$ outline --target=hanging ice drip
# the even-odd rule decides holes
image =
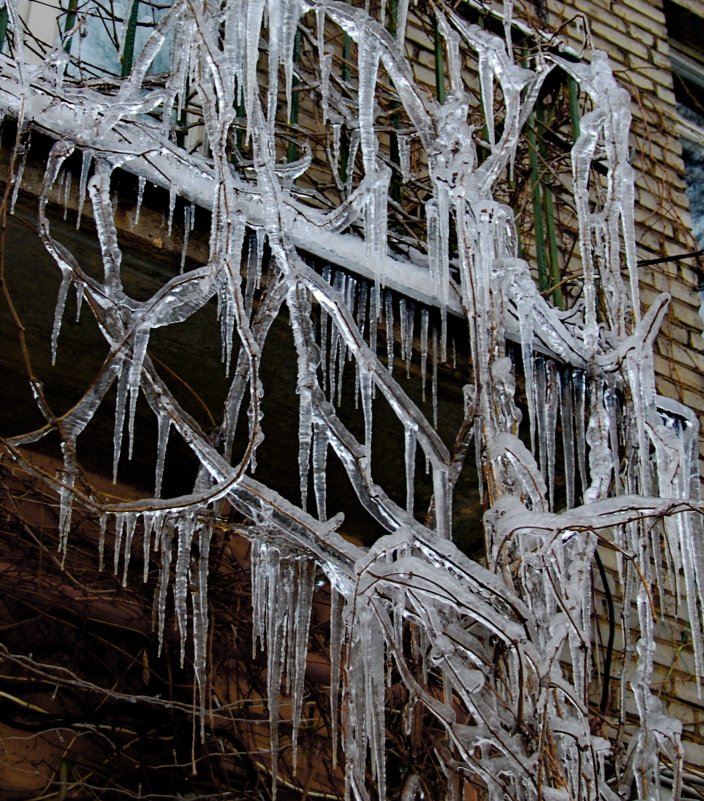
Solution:
[[[690,411],[655,394],[652,346],[669,301],[662,295],[641,315],[635,259],[632,170],[628,163],[629,102],[601,52],[575,64],[546,46],[525,57],[511,44],[511,2],[496,26],[479,27],[448,7],[394,4],[393,23],[336,0],[235,1],[203,5],[175,1],[154,24],[129,69],[106,90],[83,83],[80,69],[56,75],[60,44],[42,66],[26,68],[21,21],[13,4],[6,5],[13,50],[0,62],[0,106],[27,130],[39,127],[57,139],[48,157],[39,210],[39,233],[61,276],[49,349],[56,360],[65,301],[72,286],[86,301],[106,342],[106,360],[81,398],[58,417],[50,412],[40,380],[31,384],[45,426],[5,441],[13,460],[33,471],[30,446],[55,431],[61,439],[62,475],[44,477],[60,496],[60,549],[67,551],[75,503],[89,504],[115,538],[113,568],[126,582],[133,540],[143,535],[145,563],[158,552],[157,637],[163,637],[170,586],[183,659],[189,642],[202,713],[208,704],[206,667],[208,553],[219,511],[227,503],[252,543],[252,593],[256,642],[267,651],[267,696],[275,793],[282,684],[290,690],[292,759],[295,766],[315,564],[332,585],[331,666],[333,737],[340,735],[348,795],[385,798],[385,686],[392,673],[405,690],[406,718],[418,714],[438,738],[433,758],[448,777],[447,798],[453,798],[455,773],[476,777],[492,801],[620,797],[634,779],[639,799],[660,798],[663,761],[682,767],[680,730],[653,691],[654,624],[659,613],[647,588],[671,586],[688,613],[696,675],[704,671],[701,514],[697,485],[697,423]],[[577,82],[588,101],[573,145],[570,190],[576,213],[580,273],[568,309],[553,303],[519,238],[507,187],[524,156],[531,118],[547,77],[560,71]],[[638,723],[624,729],[629,745],[617,753],[591,723],[593,563],[600,541],[616,550],[622,586],[624,650],[634,655],[632,675],[621,680],[621,695],[631,695]],[[216,302],[227,391],[217,423],[207,430],[185,409],[153,354],[153,330],[180,326]],[[138,175],[133,221],[141,217],[147,180],[167,192],[167,236],[183,225],[183,247],[172,275],[146,300],[132,297],[122,277],[123,254],[112,189],[116,168]],[[136,423],[139,403],[157,420],[154,495],[125,503],[81,486],[76,444],[114,392],[113,478],[145,443]],[[279,321],[289,323],[295,354],[297,500],[260,480],[262,445],[271,430],[264,360]],[[81,151],[78,218],[89,196],[103,275],[90,275],[53,231],[48,206],[60,171],[76,148]],[[462,553],[452,542],[456,490],[471,467],[472,438],[482,494],[485,552],[477,560]],[[344,472],[361,508],[385,534],[369,548],[350,542],[328,483],[332,463]],[[418,81],[404,32],[421,25],[428,13],[447,67],[434,97]],[[172,440],[182,441],[199,465],[192,492],[163,498],[165,465]],[[441,436],[442,373],[459,348],[464,404],[458,431]],[[403,469],[401,498],[394,497],[375,457],[385,443],[375,422],[382,406],[392,418]],[[211,214],[207,259],[191,269],[186,256],[198,205]],[[182,114],[198,116],[199,147],[185,148]],[[419,509],[419,465],[426,465],[433,498]],[[304,110],[319,127],[316,141],[301,148]],[[27,152],[22,138],[13,160],[17,193]],[[164,80],[149,76],[150,66],[169,50]],[[449,338],[462,322],[463,341]]]

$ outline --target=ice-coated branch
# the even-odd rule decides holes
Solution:
[[[292,765],[296,764],[316,563],[332,585],[330,661],[333,741],[340,734],[347,790],[359,800],[388,797],[385,761],[390,681],[401,683],[401,717],[426,723],[438,773],[447,776],[447,799],[457,798],[457,776],[482,783],[490,801],[614,801],[634,784],[642,800],[660,797],[660,763],[683,761],[680,730],[654,694],[655,624],[671,587],[688,613],[697,676],[704,672],[702,506],[698,492],[696,419],[687,409],[656,395],[652,350],[668,305],[663,295],[641,314],[635,260],[633,171],[628,162],[628,102],[602,53],[575,65],[554,54],[521,59],[511,41],[511,2],[496,26],[480,27],[444,4],[395,4],[394,24],[339,0],[226,0],[207,4],[177,0],[159,17],[127,75],[96,84],[84,80],[69,32],[39,66],[26,64],[21,20],[9,4],[12,44],[0,58],[0,109],[55,142],[47,159],[38,215],[40,238],[61,275],[48,348],[56,361],[63,310],[72,285],[89,308],[108,348],[103,364],[79,400],[56,415],[37,394],[45,424],[3,442],[9,456],[59,494],[59,545],[65,554],[76,503],[101,515],[99,561],[102,568],[107,528],[114,534],[113,568],[127,582],[134,539],[142,534],[146,569],[153,550],[161,561],[155,596],[157,638],[164,637],[170,588],[183,660],[190,651],[199,695],[203,738],[207,738],[208,555],[225,504],[237,510],[251,544],[254,639],[264,648],[274,793],[280,746],[280,695],[286,678],[292,699]],[[518,241],[525,224],[508,204],[506,187],[528,159],[530,119],[542,101],[545,79],[569,73],[589,100],[571,153],[577,285],[566,308],[557,308],[537,283],[532,244]],[[207,258],[169,277],[146,299],[131,298],[123,280],[121,233],[115,216],[113,174],[118,167],[139,177],[138,218],[147,181],[169,192],[169,227],[177,197],[211,213]],[[176,399],[153,356],[152,330],[181,325],[217,299],[224,371],[233,370],[219,421],[207,433]],[[85,486],[76,445],[115,386],[113,465],[117,477],[126,420],[130,455],[144,447],[135,412],[141,396],[157,421],[154,495],[121,502]],[[622,672],[619,743],[594,732],[593,564],[597,547],[615,552],[621,589],[624,651],[635,656],[632,675]],[[271,430],[262,410],[273,383],[263,365],[278,321],[289,322],[295,355],[295,435],[300,504],[254,476],[260,445]],[[78,219],[89,196],[103,275],[89,274],[52,228],[51,194],[75,150],[82,151]],[[470,437],[476,449],[486,549],[471,559],[451,542],[456,497],[466,478]],[[413,51],[404,36],[430,22],[444,53],[451,91],[443,104],[415,78]],[[333,460],[340,463],[364,514],[385,532],[372,546],[351,544],[329,482]],[[460,326],[457,364],[467,401],[458,431],[447,434],[438,415],[438,380]],[[191,493],[162,498],[169,437],[180,437],[200,465]],[[406,370],[433,375],[433,415],[393,371],[399,341]],[[27,447],[56,431],[61,439],[61,470],[55,475],[33,463]],[[403,456],[400,482],[376,466],[378,453],[395,448]],[[415,496],[424,460],[432,492],[430,513],[422,517]],[[417,798],[424,779],[413,772],[401,791],[403,799]],[[394,422],[396,442],[377,425],[382,404]],[[162,57],[171,65],[162,77],[149,72]]]

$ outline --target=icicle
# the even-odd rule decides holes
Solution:
[[[298,736],[302,711],[309,628],[315,583],[315,564],[309,560],[296,560],[296,581],[295,592],[296,596],[292,611],[294,636],[292,646],[289,650],[289,673],[291,673],[292,729],[291,741],[292,749],[292,764],[293,774],[296,775],[297,766]]]
[[[422,401],[425,402],[426,398],[426,378],[428,351],[428,338],[429,312],[427,308],[421,309],[421,331],[420,336],[421,358],[421,385]]]
[[[51,363],[53,367],[56,362],[58,342],[68,292],[71,282],[72,272],[67,268],[61,270],[62,276],[56,302],[53,323],[51,339]]]
[[[266,238],[265,231],[261,228],[257,228],[255,231],[255,236],[252,245],[251,257],[253,258],[256,268],[256,272],[255,289],[259,289],[261,285],[262,272],[264,255],[264,249],[266,242]]]
[[[410,182],[414,177],[411,172],[410,155],[410,137],[407,135],[399,133],[397,136],[397,141],[399,153],[399,166],[401,171],[402,181],[404,183]]]
[[[187,257],[190,231],[192,230],[192,217],[194,209],[194,205],[185,205],[183,210],[184,214],[183,235],[181,255],[180,266],[180,272],[184,272]]]
[[[373,396],[373,379],[370,373],[360,366],[360,392],[364,419],[365,441],[366,469],[371,471],[372,436],[373,424],[372,418]]]
[[[337,176],[339,172],[340,138],[341,140],[341,123],[333,123],[332,128],[333,134],[332,157],[332,171],[334,176]]]
[[[556,432],[559,402],[560,398],[560,380],[554,362],[551,360],[546,363],[546,428],[545,435],[547,455],[547,480],[549,496],[549,508],[554,510],[555,474],[556,442]]]
[[[250,318],[253,312],[255,291],[259,288],[261,280],[262,264],[262,254],[263,242],[261,238],[261,230],[259,229],[248,237],[248,250],[246,268],[246,281],[244,306],[246,315]],[[193,226],[194,215],[192,215],[192,224]]]
[[[72,518],[73,493],[75,482],[75,473],[72,462],[72,457],[64,453],[64,470],[61,479],[61,486],[59,492],[60,509],[59,512],[59,544],[58,551],[62,554],[65,559]],[[65,449],[64,444],[61,448]]]
[[[348,348],[344,337],[340,337],[338,348],[338,366],[337,389],[337,406],[342,407],[342,399],[344,371],[348,355]],[[343,283],[344,295],[344,303],[350,314],[354,318],[354,305],[356,281],[352,276],[345,275]]]
[[[620,494],[624,491],[621,485],[620,468],[619,443],[618,441],[619,427],[617,410],[618,402],[615,388],[607,386],[604,390],[604,405],[608,421],[609,445],[612,460],[613,490],[613,494]],[[647,488],[643,488],[643,491],[647,492]]]
[[[76,309],[75,322],[78,323],[80,322],[80,318],[85,291],[85,283],[78,280],[74,282],[76,294]]]
[[[393,590],[392,606],[394,639],[398,647],[403,647],[405,615],[408,602],[406,590],[400,587]],[[389,664],[386,671],[387,679],[387,688],[391,686],[393,667]]]
[[[318,6],[315,11],[316,17],[316,39],[319,63],[322,64],[325,57],[325,35],[326,17],[325,6]]]
[[[320,62],[321,79],[320,83],[321,99],[322,121],[323,125],[326,125],[329,119],[329,97],[330,77],[332,65],[332,56],[328,54],[323,57]],[[337,173],[337,164],[339,157],[339,123],[333,129],[337,130],[336,143],[334,146],[334,169]]]
[[[63,219],[66,220],[67,218],[70,198],[70,194],[72,179],[71,173],[67,171],[64,176],[63,189]]]
[[[152,536],[158,517],[158,513],[143,513],[143,546],[142,550],[143,564],[143,576],[142,574],[143,583],[147,582],[149,574],[149,566]]]
[[[101,512],[99,520],[99,538],[98,549],[99,559],[98,568],[99,572],[102,572],[104,568],[104,555],[107,521],[107,515]]]
[[[133,221],[133,225],[136,227],[139,223],[146,184],[146,178],[143,176],[138,176],[138,185],[137,198]]]
[[[190,513],[178,520],[177,527],[178,534],[177,545],[177,558],[176,562],[173,592],[176,616],[180,639],[180,662],[182,668],[184,664],[188,625],[187,600],[190,575],[191,547],[194,534],[194,520]]]
[[[328,363],[329,400],[334,403],[337,393],[337,360],[340,336],[340,333],[333,321],[331,328],[331,332]],[[336,275],[336,282],[340,274],[339,274]]]
[[[221,357],[225,369],[225,373],[228,377],[232,355],[232,347],[235,325],[235,315],[234,302],[230,292],[226,286],[223,286],[219,295],[220,311]]]
[[[537,434],[538,454],[534,454],[537,458],[542,473],[547,474],[547,445],[546,441],[547,419],[546,374],[545,360],[541,357],[537,357],[534,361],[533,373],[534,377],[533,387],[537,424]]]
[[[415,463],[417,431],[413,428],[409,426],[405,428],[405,460],[406,482],[406,508],[409,514],[413,516],[414,504]]]
[[[337,767],[338,715],[338,704],[340,684],[340,655],[344,630],[343,619],[343,612],[344,596],[331,584],[330,609],[330,683],[331,737],[332,760],[333,770]]]
[[[223,284],[224,326],[221,326],[222,345],[226,370],[226,375],[229,375],[234,329],[238,315],[238,309],[241,302],[241,261],[246,232],[246,217],[238,207],[231,215],[230,227],[231,239],[226,245],[225,269],[226,279]],[[238,328],[241,324],[237,322]]]
[[[282,685],[286,641],[283,635],[287,622],[287,614],[290,610],[291,585],[289,576],[286,582],[286,575],[281,566],[280,552],[270,547],[267,551],[268,567],[266,605],[267,667],[267,695],[269,710],[271,762],[273,768],[272,773],[272,796],[276,796],[276,785],[278,772],[276,768],[279,752],[279,701]]]
[[[161,494],[166,452],[167,448],[171,424],[171,418],[165,414],[160,414],[158,418],[157,452],[155,486],[155,497],[160,498]]]
[[[480,49],[479,54],[479,65],[478,63],[481,96],[488,142],[493,147],[495,143],[494,110],[494,74],[490,58],[484,49]]]
[[[117,513],[115,516],[115,536],[113,556],[113,572],[116,577],[118,575],[120,555],[122,551],[122,540],[124,533],[126,518],[126,513]]]
[[[414,339],[415,309],[413,302],[409,302],[407,307],[406,326],[406,332],[407,340],[405,361],[406,371],[406,378],[410,379],[410,369],[411,365]]]
[[[346,275],[344,297],[345,306],[352,318],[355,318],[355,311],[356,293],[357,281],[353,275]]]
[[[387,205],[391,171],[389,167],[381,167],[377,172],[377,176],[367,197],[364,207],[364,227],[366,252],[375,275],[375,281],[378,288],[381,284],[382,272],[381,266],[387,255],[387,226],[388,218]],[[381,309],[376,305],[380,314]]]
[[[449,264],[449,191],[445,181],[436,179],[434,181],[434,197],[426,203],[426,214],[428,229],[427,237],[429,265],[434,291],[439,303],[441,315],[441,360],[446,362],[447,344],[447,310],[449,295],[449,283],[450,279]]]
[[[355,128],[348,130],[348,155],[346,167],[347,174],[345,188],[346,195],[351,195],[355,176],[355,166],[357,154],[360,147],[360,132]]]
[[[11,179],[12,185],[12,191],[10,205],[10,214],[14,215],[16,202],[19,195],[19,191],[22,183],[25,168],[29,149],[29,135],[27,132],[27,141],[19,146],[18,151],[19,157],[17,160],[17,165],[16,170]]]
[[[503,21],[504,39],[506,43],[506,48],[509,59],[513,61],[512,33],[513,19],[513,0],[503,0]]]
[[[561,402],[560,409],[563,451],[566,504],[567,509],[573,508],[575,504],[575,472],[576,468],[574,452],[575,448],[575,427],[573,393],[573,385],[569,374],[565,374],[564,378],[561,382]]]
[[[581,371],[574,371],[572,376],[573,384],[575,408],[577,465],[578,465],[582,491],[583,496],[589,484],[586,466],[586,404],[587,400],[586,375]]]
[[[250,567],[252,592],[251,596],[253,629],[252,638],[252,658],[255,659],[257,655],[257,645],[261,651],[265,646],[266,614],[266,594],[267,590],[266,553],[268,546],[264,541],[253,541],[250,546]]]
[[[692,648],[694,656],[696,682],[699,691],[701,681],[700,678],[704,669],[704,641],[700,621],[700,605],[702,601],[702,594],[701,579],[698,580],[697,572],[700,568],[696,558],[701,555],[700,540],[692,527],[691,514],[677,516],[675,523],[679,540],[679,547],[682,557],[682,564],[684,576],[685,596],[692,640]]]
[[[173,220],[177,196],[175,187],[172,185],[169,190],[169,199],[167,223],[167,236],[171,237],[172,232]]]
[[[161,558],[158,582],[155,594],[155,606],[158,624],[158,652],[161,656],[164,632],[166,604],[171,571],[173,531],[173,525],[170,520],[165,520],[161,530],[159,541],[161,548]]]
[[[432,353],[432,399],[433,421],[433,427],[437,430],[438,424],[438,350],[437,331],[433,326],[431,347]]]
[[[396,41],[399,47],[403,50],[404,42],[406,38],[406,23],[408,19],[408,0],[398,0],[396,7]]]
[[[590,503],[607,497],[608,489],[612,478],[613,466],[613,460],[609,444],[609,423],[604,404],[604,379],[598,379],[590,383],[591,395],[591,409],[586,434],[586,441],[589,446],[589,472],[591,483],[585,493],[585,502]]]
[[[95,223],[100,246],[105,283],[110,291],[121,291],[121,280],[120,273],[122,254],[118,244],[117,230],[115,226],[113,205],[110,195],[111,165],[102,159],[96,161],[94,174],[88,183],[88,191],[90,195],[93,207]]]
[[[577,207],[580,229],[580,247],[583,263],[585,315],[584,338],[586,351],[591,353],[595,349],[598,338],[598,326],[596,316],[596,300],[595,277],[589,208],[589,178],[593,153],[598,137],[597,131],[590,127],[584,131],[584,118],[581,122],[582,131],[572,150],[575,200]]]
[[[327,479],[326,474],[328,442],[328,437],[325,425],[317,419],[314,424],[314,430],[312,448],[313,478],[317,510],[319,520],[323,521],[327,520],[326,501],[326,489]]]
[[[393,301],[391,292],[385,292],[385,315],[386,333],[387,355],[387,364],[389,373],[393,373],[394,355],[394,328]]]
[[[368,284],[364,281],[360,281],[359,284],[358,294],[356,308],[357,308],[356,321],[358,329],[361,335],[364,336],[364,332],[367,315],[368,289]]]
[[[281,38],[282,42],[281,57],[280,61],[284,67],[286,86],[287,109],[290,116],[293,76],[295,61],[295,41],[299,19],[302,12],[300,0],[286,0],[283,5],[282,33]],[[272,0],[272,4],[276,5],[281,0]]]
[[[299,442],[298,455],[299,479],[301,502],[301,508],[307,510],[308,489],[311,445],[313,438],[313,426],[312,401],[309,388],[299,382],[299,421],[298,434]]]
[[[360,37],[357,43],[358,51],[358,68],[359,78],[358,103],[360,142],[365,173],[370,175],[378,171],[376,162],[378,143],[374,129],[375,109],[375,92],[380,55],[378,41],[375,35],[370,34]]]
[[[527,271],[521,271],[513,280],[512,295],[514,296],[519,320],[519,331],[521,350],[521,357],[526,390],[525,390],[530,432],[530,451],[537,456],[536,441],[538,429],[538,417],[536,407],[536,384],[534,359],[533,355],[535,314],[534,288],[532,280]]]
[[[439,466],[435,465],[432,471],[435,520],[435,525],[438,536],[445,539],[451,539],[452,535],[452,497],[448,470],[445,465]]]
[[[264,0],[254,0],[247,4],[244,12],[245,32],[245,38],[246,44],[244,54],[245,71],[244,76],[244,103],[247,122],[247,141],[250,137],[250,128],[253,119],[255,96],[258,88],[257,69],[259,58],[259,44],[265,3]]]
[[[356,324],[361,336],[364,337],[364,331],[367,318],[368,286],[366,282],[362,281],[359,285],[356,309]],[[355,409],[359,409],[360,377],[360,372],[361,368],[359,362],[355,359],[355,388],[354,392],[355,404]]]
[[[328,366],[329,362],[328,343],[328,338],[330,322],[329,316],[325,310],[321,308],[320,313],[320,367],[322,374],[322,378],[321,385],[324,392],[328,392],[329,398],[329,371]]]
[[[208,644],[208,573],[210,544],[212,536],[212,526],[209,522],[198,527],[198,557],[195,572],[195,589],[191,591],[193,645],[193,659],[194,675],[198,686],[201,738],[205,736],[205,699]]]
[[[405,363],[408,344],[407,327],[406,298],[402,297],[399,300],[399,326],[400,348],[400,358],[403,363]]]
[[[128,458],[132,460],[134,440],[134,427],[137,403],[141,381],[142,366],[146,355],[149,339],[150,329],[145,326],[137,328],[134,337],[131,362],[128,374],[127,388],[129,395],[128,436]]]
[[[267,0],[266,8],[268,21],[268,60],[267,69],[268,75],[267,108],[266,117],[272,135],[275,129],[275,122],[278,94],[278,75],[280,63],[284,63],[286,74],[286,88],[287,111],[289,119],[291,114],[291,86],[293,71],[293,58],[282,60],[283,9],[280,0]]]
[[[372,770],[378,785],[380,798],[385,798],[384,722],[385,696],[384,665],[384,640],[381,631],[370,610],[365,604],[358,607],[356,626],[357,630],[359,654],[361,658],[361,675],[355,680],[362,685],[356,688],[361,709],[357,725],[363,721],[363,729],[368,740],[372,763]],[[365,743],[360,743],[362,751]]]
[[[89,149],[83,152],[81,169],[79,181],[78,200],[76,229],[79,229],[84,206],[88,179],[93,156],[93,151]]]
[[[123,569],[122,586],[126,588],[127,584],[128,569],[131,553],[131,548],[134,534],[139,515],[138,513],[130,513],[126,515],[125,524],[125,535],[123,551]]]

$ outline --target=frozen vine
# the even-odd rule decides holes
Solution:
[[[601,52],[578,64],[547,51],[518,61],[511,43],[510,3],[499,36],[439,5],[434,15],[446,58],[450,91],[442,104],[416,82],[403,40],[414,10],[401,2],[393,31],[362,9],[336,0],[229,0],[204,4],[175,0],[154,26],[124,78],[92,88],[68,42],[58,42],[38,66],[25,63],[21,23],[9,2],[9,44],[0,62],[0,106],[24,128],[38,128],[54,137],[39,208],[40,236],[62,275],[50,347],[55,358],[66,297],[73,286],[93,312],[109,348],[102,369],[79,402],[55,418],[35,391],[47,425],[7,441],[7,454],[34,471],[27,447],[58,429],[64,462],[61,478],[43,476],[60,491],[60,548],[70,547],[71,508],[77,501],[98,509],[115,534],[114,567],[126,580],[135,531],[141,532],[146,563],[154,551],[161,559],[157,630],[162,638],[170,588],[184,654],[190,642],[202,710],[206,707],[207,559],[219,502],[226,500],[250,522],[254,623],[257,642],[266,650],[273,775],[278,745],[278,698],[286,675],[293,702],[293,761],[301,708],[315,563],[333,585],[331,709],[344,708],[339,730],[348,790],[357,798],[386,797],[384,719],[387,673],[392,662],[408,692],[407,715],[422,707],[446,735],[435,749],[454,799],[454,773],[481,779],[491,799],[612,799],[627,797],[632,780],[642,800],[660,798],[661,764],[682,768],[680,730],[652,690],[656,604],[673,585],[687,607],[698,677],[702,675],[702,557],[696,420],[686,409],[655,394],[652,347],[668,303],[663,295],[641,316],[636,270],[632,171],[628,163],[629,102]],[[497,198],[512,169],[544,81],[557,69],[571,76],[590,100],[572,151],[572,187],[579,231],[582,295],[563,311],[545,299],[519,252],[513,211]],[[147,180],[169,188],[172,218],[176,197],[211,210],[212,225],[207,263],[175,276],[144,302],[124,291],[110,180],[117,167],[137,174],[142,195]],[[622,696],[632,696],[639,722],[623,752],[592,730],[592,567],[598,542],[611,542],[618,552],[626,610],[634,603],[636,620],[625,620],[625,648],[635,654],[633,675],[622,678]],[[207,435],[179,404],[149,354],[152,330],[182,323],[216,297],[219,304],[223,359],[233,378],[218,431]],[[114,472],[117,476],[126,428],[129,453],[140,446],[134,411],[141,395],[159,422],[155,497],[119,504],[77,489],[76,442],[115,384]],[[289,501],[255,478],[256,455],[266,431],[261,360],[272,321],[287,310],[297,353],[299,504]],[[415,348],[437,392],[437,364],[447,359],[449,314],[464,316],[469,350],[465,418],[452,452],[393,370],[396,323],[407,369]],[[406,118],[398,140],[401,183],[411,182],[409,143],[418,148],[427,179],[424,248],[406,247],[387,226],[394,167],[387,158],[377,101],[382,76]],[[91,277],[52,232],[47,205],[63,167],[76,148],[83,153],[78,195],[91,203],[104,272]],[[472,561],[452,544],[453,490],[464,468],[470,436],[475,440],[485,500],[485,562]],[[304,140],[282,158],[300,85],[321,103],[329,172],[340,192],[339,203],[307,202],[296,186],[315,186],[313,150]],[[373,408],[384,402],[403,428],[406,503],[396,503],[373,472]],[[326,494],[329,459],[339,459],[363,507],[388,533],[367,551],[343,539],[344,522]],[[160,498],[168,437],[182,437],[202,466],[192,494]],[[440,326],[430,331],[426,309],[417,326],[405,303],[398,322],[383,283],[415,299],[433,298],[442,313]],[[350,362],[364,433],[355,437],[338,409],[346,362]],[[416,458],[427,462],[434,491],[430,514],[416,506]],[[342,38],[356,50],[355,81],[330,71]],[[555,509],[557,440],[562,439],[566,508]],[[201,127],[194,147],[181,146],[174,120]],[[527,422],[516,401],[516,373],[523,368]],[[475,79],[483,99],[483,132],[469,120],[476,108]],[[156,57],[170,64],[161,80],[148,77]],[[592,168],[598,160],[607,179],[594,195]],[[421,795],[421,780],[412,775],[403,798]],[[348,156],[346,177],[339,170],[342,132]],[[508,339],[518,340],[520,359],[505,355]],[[296,56],[301,38],[308,44],[308,62]],[[469,53],[477,68],[472,76],[462,64]],[[377,340],[385,330],[387,350],[381,357]],[[333,262],[317,270],[310,255]],[[408,628],[418,633],[409,653]]]

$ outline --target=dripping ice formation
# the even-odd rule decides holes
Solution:
[[[279,747],[280,694],[287,683],[292,701],[292,758],[295,764],[316,564],[333,587],[330,638],[332,738],[341,744],[347,791],[360,801],[385,795],[385,687],[390,669],[398,673],[410,699],[447,739],[435,755],[449,775],[457,769],[482,781],[490,799],[616,799],[634,778],[639,799],[660,799],[661,763],[682,770],[680,731],[652,690],[655,612],[647,588],[675,587],[688,613],[697,677],[704,671],[701,501],[698,494],[696,418],[685,408],[656,395],[652,353],[669,299],[662,295],[641,315],[634,250],[633,174],[628,162],[629,103],[602,53],[577,64],[552,53],[529,65],[514,60],[509,2],[505,4],[504,37],[468,23],[448,9],[435,19],[446,54],[450,91],[442,104],[417,85],[403,42],[414,9],[400,2],[393,34],[365,11],[334,0],[257,0],[203,5],[174,0],[112,96],[55,72],[56,57],[34,66],[25,65],[21,22],[12,2],[7,7],[15,54],[0,57],[0,107],[25,127],[37,126],[54,136],[39,211],[40,237],[62,274],[49,347],[55,359],[66,298],[72,283],[94,312],[110,352],[97,379],[61,420],[63,472],[54,482],[60,497],[60,549],[69,548],[78,439],[115,385],[114,474],[119,475],[126,422],[129,454],[142,447],[134,415],[140,397],[158,420],[155,497],[120,504],[97,493],[89,500],[101,514],[100,563],[107,526],[115,533],[113,568],[128,582],[130,553],[141,532],[145,563],[156,554],[161,568],[154,602],[160,642],[172,602],[184,656],[191,652],[205,738],[208,555],[219,501],[226,501],[249,522],[255,645],[266,650],[273,788]],[[545,78],[558,69],[570,75],[590,100],[572,150],[572,189],[579,232],[582,296],[568,309],[558,309],[540,292],[528,261],[519,257],[513,211],[499,200]],[[631,697],[639,721],[620,753],[591,727],[589,700],[592,690],[592,567],[599,541],[616,545],[629,623],[622,634],[636,661],[632,676],[622,678],[621,695]],[[184,200],[184,248],[177,272],[149,300],[135,300],[124,290],[111,180],[118,166],[138,176],[137,221],[148,181],[168,189],[168,229],[177,223],[176,200]],[[214,298],[219,302],[223,362],[231,382],[218,430],[206,433],[180,405],[150,354],[151,331],[184,322]],[[296,352],[299,497],[295,503],[259,481],[254,468],[267,427],[261,360],[274,319],[285,313],[290,321]],[[282,159],[280,120],[296,135],[294,113],[301,84],[321,93],[330,175],[341,196],[334,209],[300,199],[312,156]],[[91,203],[104,275],[89,275],[51,229],[48,200],[72,151],[81,151],[78,218]],[[467,351],[464,421],[451,448],[438,434],[439,363],[447,359],[449,317],[464,319]],[[472,560],[452,544],[453,498],[472,439],[486,511],[484,560]],[[411,182],[419,168],[428,171],[424,250],[399,247],[388,224],[393,181]],[[368,549],[348,542],[326,480],[332,459],[340,462],[362,506],[386,534]],[[380,443],[374,419],[384,403],[398,420],[405,476],[402,504],[385,489],[386,476],[373,473]],[[202,469],[191,494],[161,498],[168,441],[178,436],[190,447]],[[380,82],[390,85],[408,123],[398,135],[399,163],[389,164],[378,104]],[[183,271],[195,206],[210,210],[212,222],[207,263]],[[486,137],[470,119],[471,97],[461,62],[467,52],[475,59]],[[173,122],[199,109],[202,143],[181,148]],[[331,63],[341,40],[357,49],[356,82],[334,73]],[[357,437],[345,422],[343,384],[353,374],[361,427]],[[7,441],[13,458],[32,468],[25,448],[48,434],[47,426]],[[174,41],[165,80],[146,80],[166,41]],[[428,465],[433,502],[421,510],[416,491],[422,462]],[[596,205],[589,180],[596,159],[607,173],[603,196]],[[415,403],[404,381],[418,361],[422,401]],[[566,486],[558,509],[555,453],[561,444]],[[297,57],[297,30],[310,36],[312,66]],[[516,383],[522,368],[527,415],[518,406]],[[420,632],[413,656],[404,637],[409,628]],[[17,151],[16,192],[26,154]],[[618,787],[607,781],[609,760],[619,778]],[[405,790],[414,798],[420,780],[412,776]],[[506,356],[507,340],[517,341],[517,357]],[[34,386],[37,405],[45,410],[40,386]]]

